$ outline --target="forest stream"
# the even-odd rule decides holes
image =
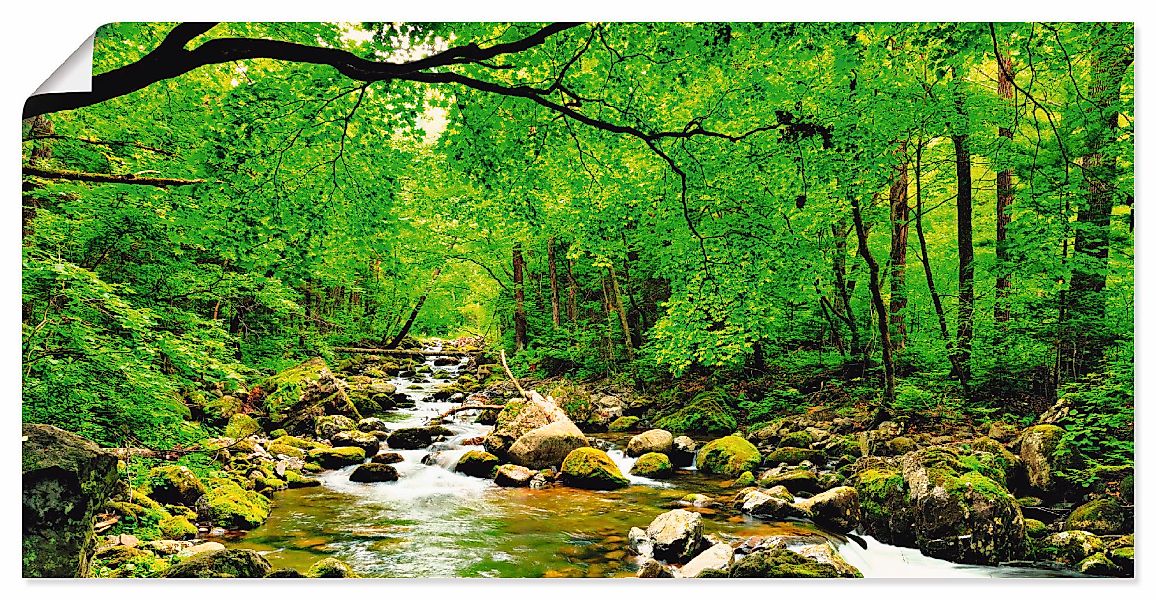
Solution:
[[[359,574],[383,577],[632,577],[638,569],[637,558],[628,547],[627,532],[634,526],[644,527],[656,516],[679,505],[679,499],[690,493],[719,494],[719,478],[706,476],[693,469],[679,469],[673,479],[661,481],[628,475],[632,485],[615,491],[592,491],[568,487],[540,489],[498,487],[493,481],[461,475],[452,470],[459,457],[491,429],[463,413],[445,424],[456,435],[424,449],[398,451],[405,460],[395,465],[401,477],[396,482],[356,483],[348,481],[354,465],[320,474],[321,486],[286,490],[277,494],[270,519],[252,531],[222,540],[227,546],[261,551],[274,567],[303,570],[327,555],[348,562]],[[882,544],[870,537],[828,534],[841,556],[868,577],[1043,577],[1074,576],[1072,572],[1033,568],[963,565],[924,556],[918,550]],[[810,524],[766,521],[739,513],[724,503],[708,507],[686,507],[703,515],[707,532],[736,541],[749,537],[788,534],[796,530],[813,534]],[[454,380],[467,359],[456,366],[437,366],[444,378],[433,377],[416,384],[411,377],[394,377],[391,382],[416,400],[415,407],[394,411],[392,427],[419,427],[458,404],[453,401],[435,401],[431,396],[438,387]],[[603,447],[625,474],[635,461],[622,453],[630,434],[589,434],[590,443]],[[424,363],[433,370],[434,357],[427,356]]]

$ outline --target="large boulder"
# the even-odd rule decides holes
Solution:
[[[574,449],[590,446],[583,434],[570,420],[553,422],[529,431],[517,439],[510,447],[506,455],[510,462],[534,469],[540,469],[558,466]]]
[[[364,462],[366,454],[364,449],[357,447],[347,446],[345,447],[323,447],[310,450],[307,455],[310,460],[316,462],[320,465],[325,468],[333,469]]]
[[[1106,497],[1083,504],[1072,511],[1065,522],[1065,529],[1087,531],[1097,535],[1112,535],[1125,533],[1129,523],[1123,507],[1114,498]]]
[[[567,485],[586,489],[607,490],[623,487],[629,484],[629,480],[624,477],[617,466],[604,451],[589,447],[582,447],[574,450],[568,454],[562,462],[561,475],[563,482]]]
[[[318,561],[311,566],[305,573],[305,577],[316,578],[356,578],[358,577],[350,565],[338,559],[330,557]]]
[[[654,558],[671,562],[682,563],[696,555],[703,543],[703,522],[700,513],[680,509],[676,509],[659,515],[649,525],[645,531]]]
[[[845,576],[836,567],[785,549],[773,548],[753,552],[744,556],[733,564],[729,576],[736,578],[833,578]]]
[[[729,571],[734,558],[734,551],[730,544],[724,543],[717,543],[700,553],[678,570],[678,577],[690,578],[699,577],[707,571]]]
[[[861,512],[857,490],[848,486],[840,486],[821,493],[797,503],[798,507],[810,513],[813,521],[823,527],[839,533],[845,533],[853,530],[859,525]]]
[[[738,435],[730,435],[712,441],[704,445],[699,451],[696,458],[697,469],[705,473],[738,476],[743,472],[757,469],[761,463],[762,456],[758,449],[748,441]]]
[[[759,490],[751,490],[743,495],[742,512],[774,520],[784,520],[790,518],[809,518],[811,514],[792,503],[793,499],[790,495],[786,498]]]
[[[341,431],[334,435],[331,440],[334,446],[341,447],[358,447],[364,449],[367,456],[371,456],[377,453],[380,448],[380,441],[375,435],[357,430]]]
[[[659,428],[677,433],[695,433],[707,435],[722,435],[734,432],[738,427],[738,422],[729,406],[718,395],[711,393],[703,393],[696,396],[688,402],[680,405],[672,412],[663,414],[656,419],[655,424]]]
[[[812,470],[801,468],[788,468],[781,470],[774,469],[761,474],[758,480],[759,485],[765,487],[772,487],[783,486],[793,494],[812,493],[817,492],[820,488],[816,474]]]
[[[260,578],[269,574],[272,570],[270,563],[256,551],[245,549],[226,549],[200,553],[174,566],[165,573],[166,578]]]
[[[117,479],[117,459],[115,455],[78,436],[49,425],[25,424],[22,428],[22,439],[23,577],[75,578],[88,576],[95,542],[93,528],[94,519],[114,489]]]
[[[510,400],[499,413],[493,428],[483,441],[484,449],[500,458],[505,458],[510,447],[522,436],[533,430],[555,422],[572,422],[563,409],[536,393],[531,393],[529,398]]]
[[[1069,459],[1067,453],[1062,452],[1061,444],[1064,431],[1059,425],[1035,425],[1024,430],[1019,442],[1019,450],[1028,484],[1037,491],[1047,493],[1055,491],[1058,483],[1055,473],[1066,466]]]
[[[626,451],[627,456],[634,457],[638,457],[648,453],[659,453],[669,455],[673,448],[673,443],[674,437],[670,432],[660,429],[652,429],[635,436],[629,441]]]
[[[441,437],[454,435],[452,431],[439,425],[420,427],[404,428],[393,431],[387,439],[388,446],[393,449],[404,449],[409,450],[425,448]]]
[[[1105,545],[1099,537],[1087,531],[1070,530],[1055,533],[1045,537],[1041,545],[1043,557],[1058,562],[1074,565],[1088,557],[1104,551]]]
[[[344,382],[336,378],[323,359],[315,357],[270,377],[260,384],[260,388],[264,393],[263,408],[274,428],[282,428],[294,434],[313,432],[316,418],[326,415],[343,415],[359,421],[362,416],[346,394]]]
[[[146,485],[146,492],[148,496],[160,503],[173,505],[194,506],[197,500],[206,492],[206,488],[199,478],[189,468],[179,465],[166,465],[152,468],[149,472],[149,479]]]
[[[377,463],[367,463],[358,466],[350,475],[350,482],[366,483],[389,482],[398,480],[399,476],[397,471],[393,466]]]
[[[497,468],[495,475],[495,483],[502,487],[525,487],[529,486],[531,481],[537,473],[537,471],[521,466],[512,464],[503,464]]]
[[[680,468],[685,468],[693,465],[696,457],[698,446],[694,440],[687,436],[678,436],[673,438],[671,451],[668,454],[673,466]]]
[[[663,479],[671,477],[674,472],[673,467],[667,455],[656,452],[650,452],[639,457],[631,468],[630,473],[635,476],[659,479]]]
[[[230,481],[223,481],[209,490],[196,502],[196,510],[199,520],[211,523],[216,526],[234,529],[251,529],[261,524],[268,518],[271,508],[270,501],[263,494],[241,488],[237,483]]]
[[[479,450],[471,450],[462,455],[455,467],[455,471],[469,476],[488,479],[494,477],[497,468],[500,462],[498,458],[492,454]]]
[[[353,430],[357,427],[352,418],[342,415],[323,415],[315,418],[314,429],[314,433],[318,438],[325,439],[331,439],[340,433]]]

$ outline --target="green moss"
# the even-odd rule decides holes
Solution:
[[[315,461],[325,468],[337,468],[353,464],[358,464],[364,461],[366,457],[365,449],[351,446],[349,447],[342,447],[330,448],[326,447],[313,449],[308,452],[308,457],[311,461]]]
[[[284,429],[276,429],[269,433],[269,438],[274,439],[288,435],[288,431]]]
[[[733,483],[732,487],[742,488],[754,485],[755,481],[755,477],[751,471],[744,471]]]
[[[796,465],[804,461],[808,461],[814,464],[824,464],[826,457],[824,452],[805,448],[793,447],[779,447],[766,456],[766,463],[769,465],[776,465],[780,463],[785,463],[791,465]]]
[[[898,436],[888,441],[886,445],[892,454],[901,455],[915,450],[917,446],[912,439],[904,436]]]
[[[784,436],[780,441],[778,447],[804,448],[810,448],[814,441],[813,437],[807,431],[797,431]]]
[[[258,493],[244,489],[235,483],[229,482],[209,490],[197,505],[199,517],[220,527],[246,529],[256,527],[268,518],[271,507],[270,500]]]
[[[636,476],[660,479],[667,478],[673,475],[674,470],[669,458],[666,454],[654,452],[650,452],[639,457],[631,469],[631,474]]]
[[[995,499],[1004,498],[1014,500],[1006,489],[985,475],[977,471],[970,471],[954,479],[949,479],[946,488],[949,494],[957,495],[969,490],[977,492],[985,497]]]
[[[1078,507],[1070,513],[1066,521],[1066,529],[1087,531],[1099,535],[1108,535],[1122,533],[1126,523],[1126,517],[1123,507],[1115,500],[1111,498],[1101,498],[1087,503]]]
[[[635,416],[625,416],[615,419],[608,427],[609,432],[621,432],[632,431],[640,419]]]
[[[225,436],[236,439],[243,438],[261,432],[261,428],[255,419],[245,414],[238,413],[231,416],[225,429]]]
[[[905,495],[905,481],[901,473],[892,470],[876,469],[870,469],[859,473],[856,477],[857,482],[855,486],[859,496],[861,509],[866,516],[876,519],[886,519],[889,505],[892,501]]]
[[[199,530],[185,516],[172,516],[167,519],[161,520],[158,524],[159,529],[164,538],[169,539],[181,540],[194,538]]]
[[[561,473],[566,484],[575,487],[591,489],[615,489],[628,485],[629,481],[624,477],[616,465],[604,451],[589,447],[582,447],[574,450],[567,455],[562,464]]]
[[[698,395],[685,406],[656,420],[655,427],[677,433],[698,433],[716,435],[731,433],[738,429],[738,423],[730,408],[718,399],[718,394],[710,393],[704,393]]]
[[[755,446],[748,441],[736,435],[730,435],[712,441],[704,445],[697,454],[696,461],[697,468],[704,473],[737,476],[746,471],[753,471],[761,465],[762,455]]]
[[[454,469],[458,472],[470,476],[482,478],[493,478],[500,463],[499,458],[491,453],[479,450],[471,450],[462,456]]]
[[[306,454],[305,450],[284,444],[275,442],[270,444],[267,449],[270,454],[277,455],[283,455],[295,458],[304,458]]]
[[[289,488],[315,487],[320,485],[320,481],[312,478],[306,477],[296,471],[290,470],[285,471],[285,480]]]
[[[283,445],[308,451],[317,448],[326,447],[322,444],[294,436],[284,435],[278,437],[273,440],[272,444]]]
[[[1049,530],[1046,524],[1039,520],[1026,518],[1024,521],[1026,532],[1029,538],[1036,539],[1041,539],[1045,537],[1049,534]]]
[[[204,485],[192,470],[186,467],[177,465],[167,465],[153,468],[149,472],[149,478],[147,486],[147,494],[159,503],[192,505],[206,490]]]
[[[836,578],[841,576],[834,566],[816,561],[784,549],[775,549],[757,551],[742,558],[732,566],[730,573],[733,578]]]
[[[306,571],[305,576],[312,578],[354,578],[358,577],[351,567],[346,563],[334,558],[325,558],[315,563]]]

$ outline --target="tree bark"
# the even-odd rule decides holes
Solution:
[[[518,242],[513,245],[512,254],[512,259],[515,305],[514,319],[515,325],[515,342],[517,352],[525,349],[527,342],[527,326],[525,310],[524,279],[524,260],[522,252],[522,244]]]
[[[23,167],[23,175],[52,179],[59,179],[98,183],[113,183],[167,187],[191,185],[203,183],[203,179],[188,179],[149,177],[142,177],[131,174],[117,175],[101,173],[92,173],[68,170],[61,170],[40,168],[30,164]]]
[[[852,195],[851,205],[858,245],[859,254],[867,265],[869,270],[869,285],[879,331],[884,371],[884,397],[875,421],[880,420],[880,415],[889,413],[895,398],[895,370],[887,314],[887,308],[882,295],[879,265],[871,253],[868,243],[868,234],[862,216],[858,199]]]
[[[972,222],[972,192],[971,159],[967,129],[967,119],[962,96],[957,96],[956,101],[957,116],[961,122],[956,124],[956,130],[952,137],[955,153],[955,161],[957,181],[957,212],[958,284],[958,309],[956,343],[960,381],[966,384],[970,378],[970,365],[973,330],[974,302],[974,258]]]
[[[566,259],[566,272],[568,289],[567,300],[567,315],[569,320],[572,324],[576,323],[577,311],[577,304],[576,300],[577,292],[577,285],[573,273],[574,261]]]
[[[551,295],[551,303],[553,323],[555,327],[560,327],[561,323],[560,312],[560,298],[556,264],[555,238],[551,235],[548,239],[548,266]]]
[[[852,360],[857,360],[865,369],[866,359],[862,339],[855,316],[852,303],[852,297],[854,290],[854,281],[847,280],[846,259],[847,255],[845,221],[831,226],[835,249],[832,265],[832,269],[838,294],[833,307],[835,314],[845,322],[849,329]]]
[[[890,261],[891,265],[890,284],[890,319],[893,345],[896,351],[902,350],[906,345],[907,331],[905,316],[907,301],[906,276],[907,250],[909,226],[908,180],[906,152],[906,141],[899,143],[898,153],[902,160],[896,169],[896,179],[889,190],[891,227],[891,238]]]
[[[1010,291],[1009,262],[1007,243],[1007,228],[1010,221],[1010,207],[1014,199],[1013,170],[1009,165],[997,172],[996,235],[996,270],[997,274],[996,287],[995,319],[997,323],[1007,323],[1010,319],[1010,309],[1008,298]],[[1010,56],[1004,56],[999,69],[998,94],[1010,107],[1014,114],[1014,93],[1012,63]],[[1013,135],[1010,124],[999,128],[998,134],[1004,141],[1003,148],[1005,161],[1009,160],[1007,155],[1011,153],[1011,142]]]
[[[616,270],[612,262],[609,267],[610,281],[614,307],[618,315],[621,325],[623,333],[626,358],[633,361],[633,351],[631,333],[627,313],[622,302],[622,297]]]
[[[442,270],[439,266],[434,271],[429,285],[418,299],[411,311],[409,316],[403,326],[392,340],[386,344],[386,349],[395,349],[408,334],[420,312],[427,298],[429,290],[433,287],[440,275]]]

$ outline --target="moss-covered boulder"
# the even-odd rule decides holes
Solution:
[[[1062,447],[1063,429],[1055,425],[1035,425],[1025,429],[1021,437],[1019,455],[1023,463],[1027,483],[1036,490],[1045,493],[1055,491],[1058,484],[1055,472],[1068,466],[1071,461],[1071,454]]]
[[[243,402],[241,398],[231,395],[214,396],[203,394],[194,395],[195,402],[201,413],[205,422],[212,425],[217,426],[227,423],[230,418],[242,410]]]
[[[455,471],[469,476],[487,479],[493,478],[501,461],[494,455],[481,450],[471,450],[462,455],[455,467]]]
[[[666,413],[655,420],[656,427],[676,433],[696,433],[706,435],[722,435],[734,432],[738,427],[738,422],[733,413],[732,409],[715,394],[705,393],[698,395],[688,403],[672,412]]]
[[[292,458],[302,459],[305,458],[306,454],[305,450],[274,441],[268,445],[267,450],[269,453],[276,457],[281,456]]]
[[[330,447],[317,448],[308,452],[308,460],[315,461],[324,468],[333,469],[364,462],[366,455],[365,450],[358,447],[349,446],[329,448]]]
[[[400,454],[396,452],[382,452],[375,455],[371,460],[373,462],[383,464],[394,464],[404,462],[404,457]]]
[[[1052,534],[1044,538],[1039,550],[1043,558],[1074,566],[1087,557],[1105,551],[1105,545],[1099,537],[1089,532],[1074,530],[1069,530]]]
[[[673,441],[674,437],[670,432],[660,429],[652,429],[635,436],[629,441],[625,452],[627,456],[634,457],[639,457],[648,453],[656,453],[669,454],[673,448]]]
[[[356,429],[356,423],[350,417],[343,415],[321,415],[315,419],[313,432],[318,438],[325,439],[331,439],[338,434],[347,431],[351,431]]]
[[[493,428],[482,442],[486,450],[504,460],[510,448],[518,439],[533,430],[555,422],[573,423],[563,409],[552,402],[532,392],[529,398],[510,400],[499,413]]]
[[[381,442],[375,435],[355,430],[349,430],[340,432],[332,436],[331,440],[334,446],[347,446],[359,447],[365,450],[367,456],[371,456],[377,453],[380,447]]]
[[[765,458],[765,463],[769,466],[774,466],[783,463],[790,465],[797,465],[805,461],[820,465],[826,462],[826,454],[822,451],[803,448],[784,446],[771,451]]]
[[[352,568],[346,563],[335,558],[329,557],[316,562],[306,571],[305,576],[312,578],[354,578],[358,577]]]
[[[657,479],[664,479],[672,476],[674,472],[673,467],[667,455],[656,452],[650,452],[639,457],[631,468],[630,473],[635,476],[652,478]]]
[[[603,450],[587,447],[576,449],[569,453],[562,462],[561,471],[562,480],[567,485],[580,488],[602,490],[614,489],[626,486],[630,483],[622,474],[617,466]]]
[[[823,492],[797,503],[798,507],[810,513],[814,522],[827,529],[840,533],[844,533],[854,530],[859,524],[861,517],[861,509],[856,488],[847,486],[841,486]]]
[[[815,441],[810,433],[804,430],[789,433],[785,435],[779,440],[778,447],[801,448],[810,448]]]
[[[1122,569],[1111,560],[1110,560],[1106,554],[1101,552],[1092,555],[1080,561],[1076,566],[1076,570],[1082,574],[1096,576],[1112,576],[1122,574]]]
[[[409,450],[425,448],[441,437],[454,435],[452,431],[443,426],[435,425],[431,426],[404,428],[393,431],[386,440],[389,448]]]
[[[164,538],[176,540],[183,540],[195,538],[198,532],[197,528],[186,516],[170,516],[169,518],[161,520],[158,524],[159,529]]]
[[[523,466],[511,464],[503,464],[498,467],[495,473],[495,483],[501,487],[528,487],[538,472]]]
[[[1127,524],[1127,516],[1122,506],[1113,498],[1107,497],[1091,501],[1078,507],[1071,512],[1065,523],[1065,529],[1087,531],[1097,535],[1112,535],[1126,533]]]
[[[285,473],[285,481],[288,487],[291,489],[306,487],[316,487],[322,485],[319,480],[305,476],[297,471],[287,470]]]
[[[270,501],[264,496],[254,491],[246,490],[233,481],[221,480],[196,502],[197,513],[200,519],[221,527],[239,529],[251,529],[261,524],[268,518],[271,508]]]
[[[626,432],[635,430],[636,426],[640,420],[640,418],[636,416],[622,416],[611,422],[608,427],[608,431],[613,432]]]
[[[349,479],[351,482],[364,483],[368,483],[389,482],[398,480],[399,476],[397,471],[393,466],[377,463],[367,463],[358,466],[350,475]]]
[[[165,465],[151,468],[145,492],[155,501],[166,504],[193,506],[200,497],[206,492],[206,488],[197,475],[187,467],[179,465]]]
[[[323,444],[295,436],[284,435],[274,439],[270,445],[279,444],[307,451],[317,448],[325,447]]]
[[[266,379],[259,386],[264,393],[263,408],[274,428],[283,428],[292,433],[314,432],[316,419],[325,415],[342,415],[358,421],[363,417],[348,397],[343,387],[322,358],[315,357]]]
[[[757,550],[742,557],[732,565],[729,576],[736,578],[836,578],[842,576],[835,566],[817,561],[785,549]]]
[[[570,420],[566,419],[553,422],[525,433],[510,446],[507,452],[507,461],[534,469],[540,469],[558,466],[573,450],[590,445],[584,435]]]
[[[755,485],[756,479],[751,471],[744,471],[732,483],[731,487],[743,488]]]
[[[819,491],[818,478],[814,472],[808,469],[796,468],[783,471],[772,470],[762,473],[758,479],[758,485],[764,487],[770,487],[783,486],[793,494],[812,493]]]
[[[1025,532],[1030,539],[1037,540],[1045,538],[1050,532],[1048,526],[1043,522],[1035,519],[1025,518]]]
[[[22,428],[22,572],[24,577],[76,578],[88,576],[94,547],[93,522],[98,512],[103,508],[117,481],[117,459],[115,455],[78,436],[49,425],[24,424]]]
[[[758,449],[748,441],[737,435],[729,435],[712,441],[704,445],[699,451],[696,458],[697,469],[708,474],[717,474],[731,476],[739,476],[742,472],[756,470],[762,462],[762,456]]]
[[[168,578],[263,578],[273,570],[269,562],[256,551],[244,549],[226,549],[197,554],[172,567],[164,576]]]
[[[262,429],[256,419],[246,414],[239,413],[231,416],[225,428],[225,436],[231,438],[238,439],[262,433]]]

